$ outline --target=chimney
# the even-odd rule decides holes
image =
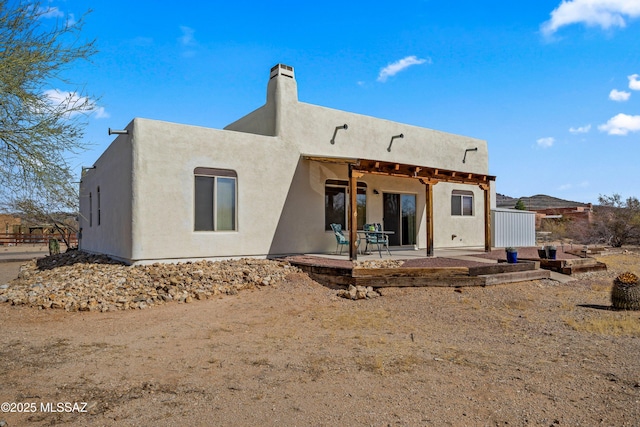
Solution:
[[[293,67],[283,64],[278,64],[271,68],[270,75],[270,79],[274,79],[273,78],[280,75],[291,78],[295,80],[294,71]]]
[[[294,71],[293,67],[283,64],[278,64],[270,69],[270,77],[267,89],[267,102],[266,106],[273,111],[275,122],[274,134],[279,136],[283,135],[284,125],[292,120],[290,116],[293,112],[298,101],[297,92],[297,84],[294,75]]]
[[[284,64],[278,64],[270,69],[270,76],[267,93],[267,103],[275,102],[276,105],[282,106],[289,103],[298,101],[297,92],[297,84],[295,79],[294,68]]]

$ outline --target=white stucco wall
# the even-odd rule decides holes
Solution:
[[[477,247],[484,246],[484,191],[477,186],[446,183],[442,182],[434,185],[434,246],[442,248],[455,247]],[[455,216],[451,215],[451,195],[454,190],[470,191],[473,192],[473,215],[469,216]]]
[[[144,194],[145,200],[134,211],[133,249],[131,257],[135,260],[229,256],[263,256],[267,254],[294,174],[299,155],[285,142],[276,138],[140,119],[136,119],[134,123],[136,142],[137,174],[133,192]],[[194,231],[194,171],[196,167],[218,168],[235,170],[237,174],[237,231]]]
[[[306,160],[305,156],[360,158],[404,163],[481,174],[488,174],[488,147],[484,141],[298,102],[296,81],[290,77],[277,76],[269,81],[267,104],[221,130],[136,118],[129,126],[129,135],[119,136],[82,180],[81,211],[85,217],[87,212],[86,194],[100,184],[103,208],[102,225],[89,227],[84,222],[82,249],[106,253],[131,262],[250,256],[272,256],[293,253],[326,252],[335,250],[335,237],[325,230],[324,206],[325,182],[329,179],[347,180],[347,165]],[[478,186],[441,183],[434,186],[434,243],[436,247],[479,246],[484,245],[484,213],[483,192]],[[194,171],[196,167],[231,169],[237,173],[237,231],[194,231]],[[425,186],[417,180],[367,174],[359,180],[367,183],[367,222],[383,222],[383,193],[415,194],[417,207],[417,246],[426,248]],[[451,217],[451,192],[454,188],[474,192],[474,215],[470,217]],[[335,143],[330,143],[336,127],[346,123],[349,129],[336,132]],[[403,133],[405,138],[395,139],[389,153],[390,137]],[[478,148],[468,153],[463,164],[465,149]]]
[[[132,187],[134,171],[133,166],[133,148],[130,135],[120,135],[115,140],[94,164],[95,168],[87,170],[80,182],[79,225],[81,232],[81,238],[79,242],[79,248],[87,251],[106,254],[118,258],[126,260],[130,259],[132,254],[132,226],[133,198]],[[100,186],[100,223],[98,223],[98,201],[97,190]],[[90,226],[89,195],[92,194],[92,220]]]

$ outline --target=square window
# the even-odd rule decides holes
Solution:
[[[454,190],[451,197],[451,216],[473,216],[474,197],[472,192],[468,191]]]

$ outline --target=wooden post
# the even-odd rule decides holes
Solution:
[[[434,233],[433,210],[433,186],[436,184],[427,180],[420,179],[420,182],[425,185],[426,217],[426,257],[434,257],[434,242],[433,237]]]
[[[357,247],[356,245],[357,239],[357,178],[358,174],[353,172],[353,166],[349,164],[349,212],[348,217],[349,239],[349,257],[351,261],[357,261]]]
[[[491,228],[491,207],[490,184],[484,184],[480,186],[484,192],[484,210],[485,232],[485,252],[491,252],[492,245]]]

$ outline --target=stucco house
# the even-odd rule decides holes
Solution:
[[[93,166],[83,172],[80,188],[80,250],[104,254],[132,263],[242,257],[272,257],[289,254],[334,252],[337,242],[328,224],[341,223],[355,242],[364,223],[380,223],[392,233],[389,245],[425,251],[425,255],[432,255],[434,247],[491,247],[490,214],[495,177],[488,175],[488,150],[486,141],[299,102],[294,68],[279,63],[270,70],[266,104],[221,130],[136,118],[121,132]],[[356,245],[350,245],[349,258],[357,258]]]

